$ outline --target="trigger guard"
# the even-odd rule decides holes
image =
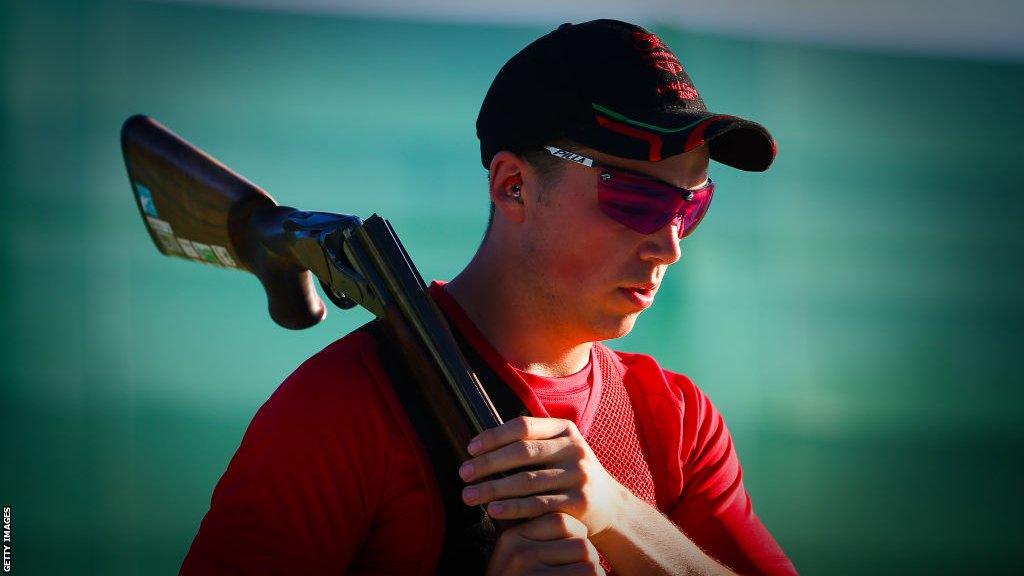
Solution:
[[[337,292],[322,280],[319,281],[324,293],[330,301],[340,308],[343,309],[350,309],[357,306],[357,302],[346,296],[342,293]]]

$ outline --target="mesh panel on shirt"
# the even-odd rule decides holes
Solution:
[[[595,355],[600,367],[602,382],[601,396],[594,420],[585,437],[592,450],[604,468],[618,481],[635,495],[652,506],[657,507],[653,478],[649,464],[640,444],[635,415],[621,375],[611,357],[612,352],[604,346],[595,344],[597,351]],[[603,568],[611,575],[611,566],[602,555],[600,559]]]
[[[603,346],[598,346],[597,356],[603,381],[600,401],[594,420],[586,436],[586,440],[601,463],[607,471],[634,494],[651,505],[657,507],[654,484],[649,464],[640,444],[634,412],[621,376],[612,360],[610,351]]]

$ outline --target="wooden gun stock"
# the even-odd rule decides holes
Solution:
[[[314,325],[326,316],[326,308],[313,287],[310,273],[299,263],[282,254],[266,248],[266,236],[273,235],[275,223],[290,209],[282,210],[270,195],[149,117],[137,115],[126,120],[121,131],[122,149],[130,181],[136,196],[139,209],[154,243],[163,254],[250,272],[257,276],[267,293],[270,316],[275,322],[286,328],[299,329]]]

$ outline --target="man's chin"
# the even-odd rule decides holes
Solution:
[[[640,313],[639,311],[623,315],[619,315],[609,321],[601,327],[599,338],[595,338],[595,340],[610,340],[623,337],[631,332]]]

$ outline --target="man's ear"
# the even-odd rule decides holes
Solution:
[[[530,192],[527,186],[529,167],[525,160],[520,156],[508,151],[500,151],[492,159],[489,170],[490,197],[495,207],[495,212],[514,222],[522,222],[525,217],[525,202]]]

